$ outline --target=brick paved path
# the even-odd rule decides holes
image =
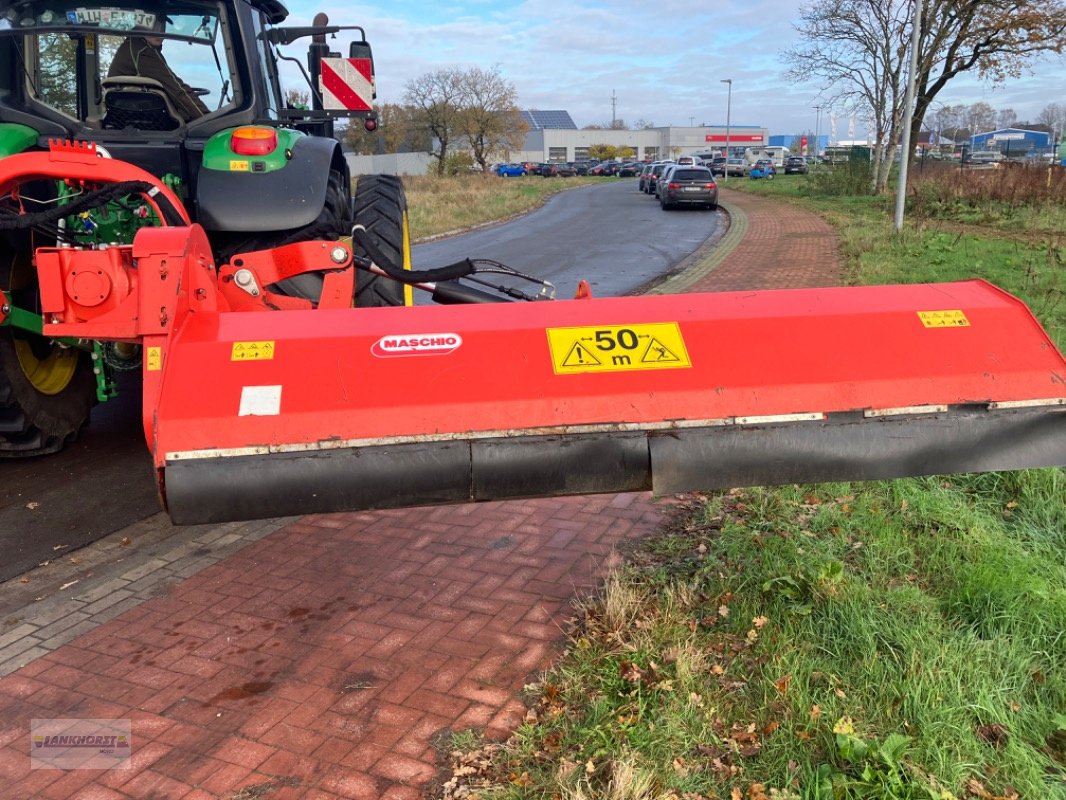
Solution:
[[[178,583],[167,595],[138,604],[0,680],[0,798],[188,800],[234,796],[242,787],[259,787],[254,798],[416,798],[437,773],[435,736],[472,727],[500,737],[519,722],[523,709],[515,695],[527,677],[549,663],[575,595],[593,588],[606,569],[616,544],[653,532],[661,521],[661,509],[642,493],[306,517]],[[695,270],[676,289],[718,290],[831,284],[838,278],[834,235],[820,219],[798,209],[726,190],[722,192],[733,226],[704,269]],[[132,719],[132,769],[105,771],[30,770],[30,719],[55,717]]]

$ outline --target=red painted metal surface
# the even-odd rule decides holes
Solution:
[[[280,309],[291,310],[312,308],[312,303],[308,300],[267,291],[264,287],[306,272],[323,271],[323,287],[317,304],[317,308],[351,308],[354,294],[355,275],[351,262],[351,248],[341,242],[321,241],[306,241],[266,250],[243,253],[233,259],[233,263],[220,266],[218,287],[232,309],[244,311]],[[242,288],[235,278],[241,270],[251,270],[258,282],[258,292],[253,294]]]
[[[17,191],[20,184],[39,179],[65,180],[70,183],[104,184],[131,181],[143,181],[153,184],[158,192],[167,198],[187,224],[191,219],[177,195],[154,176],[138,167],[123,161],[101,158],[94,143],[51,141],[49,152],[28,152],[0,159],[0,197]],[[145,195],[144,199],[155,211],[158,217],[163,217],[153,196]]]
[[[491,305],[250,314],[194,314],[173,340],[157,417],[156,462],[162,466],[168,453],[279,447],[341,441],[441,438],[514,431],[550,432],[570,426],[623,426],[938,405],[1066,399],[1066,362],[1023,304],[985,282],[799,290]],[[676,322],[692,366],[557,374],[546,330],[585,327],[589,332]],[[237,360],[234,344],[254,343],[270,357]],[[381,341],[410,340],[412,352],[382,350]],[[246,401],[265,394],[265,405]]]

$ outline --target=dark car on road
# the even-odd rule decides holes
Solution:
[[[694,167],[679,165],[664,176],[664,183],[659,187],[660,203],[663,210],[682,205],[701,205],[711,210],[718,209],[718,187],[710,170],[704,167]]]
[[[656,190],[658,180],[667,167],[672,165],[674,162],[662,162],[653,165],[653,169],[645,178],[645,186],[644,191],[649,194],[657,194]]]
[[[702,165],[710,169],[713,175],[725,175],[726,157],[724,156],[716,156],[711,159],[705,159]]]
[[[649,176],[654,168],[654,163],[649,163],[644,165],[638,179],[638,191],[645,192]]]
[[[809,169],[807,159],[802,156],[791,156],[786,159],[783,170],[785,174],[807,174]]]

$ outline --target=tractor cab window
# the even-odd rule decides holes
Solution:
[[[191,123],[233,103],[234,70],[225,43],[226,21],[217,2],[124,3],[107,0],[107,4],[16,3],[0,14],[0,36],[14,36],[24,67],[24,96],[28,105],[40,104],[65,117],[71,117],[93,127],[132,128],[165,130]],[[116,113],[121,105],[143,110],[154,104],[164,116],[154,123],[144,122],[151,117]]]

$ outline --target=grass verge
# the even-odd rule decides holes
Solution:
[[[530,709],[526,722],[508,743],[474,747],[474,734],[465,732],[445,797],[647,800],[786,800],[947,800],[951,798],[1061,800],[1066,797],[1066,471],[1034,470],[1009,473],[743,490],[694,497],[659,535],[633,552],[596,597],[585,602],[565,655],[527,692]],[[1066,342],[1066,277],[1060,243],[1038,223],[974,230],[970,219],[927,218],[896,235],[886,198],[812,196],[804,179],[743,182],[741,190],[770,194],[813,208],[835,224],[855,284],[986,277],[1026,301],[1062,347]],[[1034,221],[1057,217],[1058,208],[1026,210]]]
[[[416,240],[496,221],[501,221],[536,208],[550,196],[568,188],[612,179],[592,177],[553,177],[527,176],[511,178],[500,178],[496,176],[467,175],[441,177],[429,175],[403,178],[407,196],[412,239]]]

